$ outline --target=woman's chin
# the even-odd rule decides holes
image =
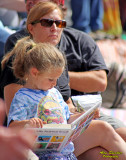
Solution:
[[[54,39],[51,41],[50,42],[51,44],[55,46],[59,43],[59,41]]]

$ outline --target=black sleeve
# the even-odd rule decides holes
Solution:
[[[4,50],[5,54],[11,51],[15,45],[15,44],[17,40],[14,38],[10,36],[7,40],[5,44],[5,52]]]
[[[1,69],[0,82],[0,97],[3,98],[4,98],[3,94],[4,95],[3,91],[4,93],[4,88],[6,85],[10,85],[9,84],[18,82],[18,79],[15,77],[11,68],[12,66],[12,61],[13,57],[11,57],[7,64],[6,64],[4,69],[2,71]],[[20,31],[19,31],[9,36],[5,44],[5,47],[4,54],[6,54],[12,50],[16,43],[18,39],[23,38],[21,37],[27,36],[27,33],[25,29]]]
[[[62,95],[65,102],[66,101],[67,101],[71,95],[71,91],[69,85],[69,79],[67,66],[64,71],[57,81],[57,86],[56,87]]]
[[[81,63],[83,70],[87,71],[100,70],[105,70],[108,75],[108,73],[109,71],[106,65],[103,57],[99,49],[99,48],[93,39],[88,36],[87,35],[85,43],[83,39],[83,37],[80,42],[81,46],[80,48],[81,48],[82,64]]]
[[[12,57],[11,57],[7,64],[6,64],[4,69],[2,70],[0,80],[0,97],[3,98],[4,98],[3,94],[4,90],[4,87],[10,84],[14,83],[18,83],[19,81],[19,79],[18,79],[14,76],[13,71],[11,68],[12,64]]]
[[[18,31],[15,33],[9,36],[5,44],[5,54],[11,51],[15,45],[17,41],[18,40],[24,37],[29,36],[29,35],[26,29],[21,29],[23,30]]]

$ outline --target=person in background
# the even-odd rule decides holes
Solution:
[[[120,0],[103,0],[104,11],[103,22],[103,31],[109,35],[111,35],[109,36],[114,38],[112,39],[119,38],[122,33],[122,26],[120,16],[119,1]]]
[[[103,29],[103,21],[102,23],[103,15],[104,11],[103,4],[102,0],[71,0],[72,17],[73,24],[72,27],[76,29],[80,30],[87,33],[94,32],[98,31]]]
[[[4,46],[7,39],[11,34],[11,31],[10,33],[8,29],[7,31],[7,27],[6,29],[2,22],[0,19],[0,63],[2,59],[4,54]],[[13,31],[13,33],[14,33],[14,32]]]
[[[122,26],[123,31],[121,31],[125,33],[126,31],[126,9],[125,11],[126,5],[126,1],[124,0],[119,0],[119,6],[120,18]]]
[[[65,53],[68,61],[69,72],[71,84],[70,83],[72,90],[72,95],[78,95],[86,93],[90,93],[94,92],[93,94],[98,92],[98,91],[102,92],[105,90],[107,83],[107,78],[106,74],[108,71],[103,59],[103,58],[97,46],[93,40],[86,34],[80,31],[70,28],[64,28],[62,34],[58,34],[59,28],[55,27],[48,27],[39,25],[35,24],[37,25],[30,25],[36,28],[33,33],[32,31],[32,37],[36,39],[42,38],[48,38],[47,39],[50,43],[51,41],[51,37],[47,37],[47,35],[48,31],[50,34],[54,33],[59,36],[55,37],[57,41],[56,45],[61,51]],[[6,64],[6,68],[2,71],[1,82],[1,88],[2,92],[4,89],[4,97],[9,110],[10,104],[15,93],[18,89],[22,87],[21,85],[15,83],[19,80],[14,77],[13,72],[12,73]],[[30,34],[24,29],[9,37],[6,44],[5,53],[9,51],[14,47],[17,40]],[[109,122],[116,130],[123,137],[124,137],[126,132],[124,132],[125,128],[123,127],[125,126],[120,123],[118,125],[118,121],[114,120],[114,118],[110,117],[109,118],[105,115],[103,115],[101,119],[106,121],[110,120]],[[102,158],[99,153],[99,152],[103,149],[99,147],[94,148],[89,151],[86,152],[89,159],[89,157],[93,159],[93,160],[98,158],[99,155],[102,160]],[[73,73],[74,73],[76,81],[80,83],[75,83],[74,84],[82,86],[75,89],[72,86],[72,81]],[[63,88],[59,86],[62,96],[63,94]],[[62,83],[63,85],[64,80],[60,79],[61,80],[58,79],[60,83]],[[27,2],[26,6],[28,6],[31,1],[27,0]],[[41,18],[42,17],[37,16],[36,20]],[[39,1],[36,2],[32,1],[33,5]],[[11,66],[11,61],[7,63]],[[46,35],[45,37],[44,36],[40,36],[40,34],[45,35]],[[83,157],[85,157],[85,153],[83,153]],[[75,145],[75,150],[78,146]],[[75,44],[77,45],[73,45],[73,43]],[[31,33],[30,29],[29,32]],[[79,80],[76,79],[79,78]],[[75,143],[78,144],[78,142]],[[39,37],[34,37],[37,36]]]
[[[3,0],[5,1],[0,1],[0,63],[4,55],[4,46],[6,41],[9,36],[15,32],[15,28],[19,25],[19,18],[17,12],[26,12],[26,10],[24,0]]]

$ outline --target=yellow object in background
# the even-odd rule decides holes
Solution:
[[[122,34],[122,26],[120,16],[119,4],[118,0],[103,0],[104,10],[104,14],[103,21],[104,31],[108,33],[108,34],[112,34],[113,35],[118,36]]]

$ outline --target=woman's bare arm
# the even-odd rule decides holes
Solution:
[[[85,93],[96,92],[101,91],[101,92],[105,91],[105,90],[107,86],[107,75],[105,71],[104,70],[100,70],[98,71],[94,71],[78,72],[69,72],[70,82],[70,88],[81,92],[87,92]]]

